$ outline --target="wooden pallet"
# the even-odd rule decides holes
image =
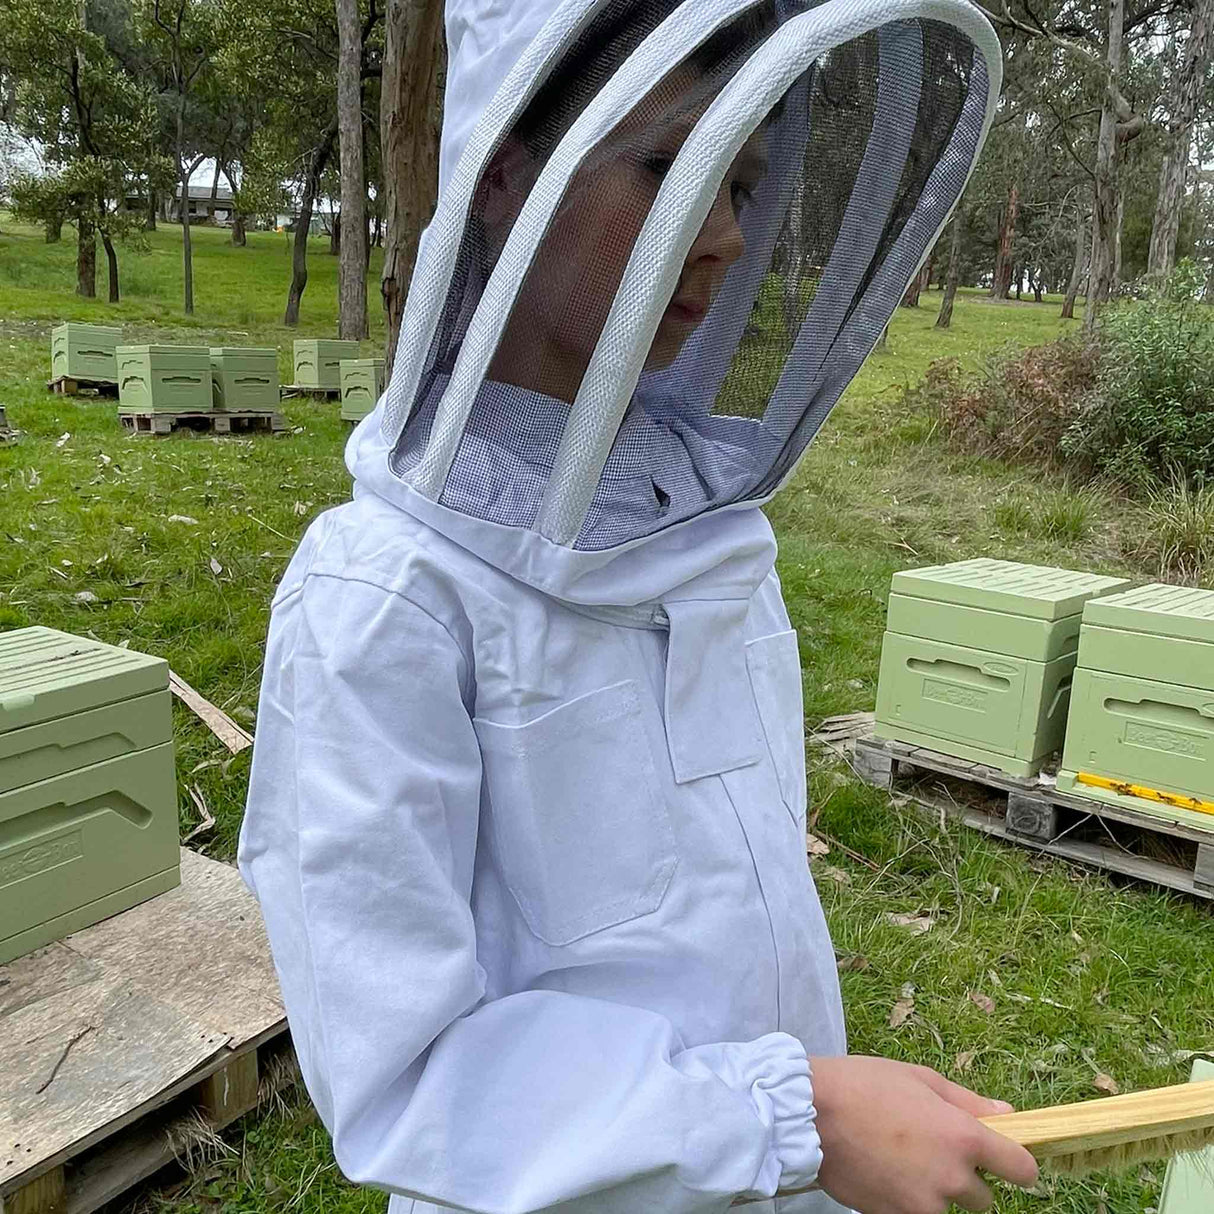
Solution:
[[[287,431],[286,421],[281,414],[269,412],[246,412],[236,411],[214,412],[193,412],[119,413],[120,420],[126,429],[137,435],[166,435],[183,428],[219,434],[260,432],[277,433]]]
[[[340,400],[341,394],[340,388],[330,389],[294,384],[280,386],[280,399],[287,399],[303,397],[318,401]]]
[[[867,736],[856,738],[853,763],[856,773],[872,785],[905,795],[926,808],[960,818],[967,826],[1054,856],[1123,874],[1214,901],[1214,817],[1208,830],[1161,815],[1106,804],[1059,791],[1048,773],[1029,778],[1012,776],[989,767],[922,748]]]
[[[99,396],[118,397],[119,387],[115,381],[81,379],[65,376],[58,376],[47,382],[47,390],[60,395],[83,396]]]
[[[0,1201],[3,1214],[88,1214],[136,1185],[254,1107],[272,1086],[290,1077],[289,1040],[277,982],[257,905],[234,868],[182,849],[182,886],[0,968]]]

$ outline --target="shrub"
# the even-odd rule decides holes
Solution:
[[[1149,491],[1141,529],[1136,548],[1131,554],[1161,580],[1201,584],[1214,573],[1214,484],[1195,488],[1179,474],[1168,488],[1152,487]]]
[[[1060,442],[1078,420],[1084,398],[1096,382],[1098,359],[1096,347],[1081,338],[1071,337],[1028,349],[1004,351],[989,358],[981,372],[965,375],[954,359],[939,360],[930,365],[923,382],[907,396],[907,403],[933,412],[942,430],[954,444],[972,453],[1013,461],[1062,465]]]
[[[1063,454],[1095,473],[1107,475],[1140,492],[1171,479],[1198,486],[1214,478],[1214,311],[1196,298],[1204,277],[1191,263],[1182,263],[1163,290],[1116,305],[1105,314],[1099,327],[1099,370],[1093,391],[1088,394],[1062,443]]]

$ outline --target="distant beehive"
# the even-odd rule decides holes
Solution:
[[[1082,612],[1089,599],[1127,587],[1128,580],[988,559],[980,559],[897,573],[893,578],[880,668],[875,733],[880,736],[978,762],[1019,777],[1036,774],[1048,756],[1062,746]]]
[[[117,383],[115,356],[116,346],[121,337],[121,329],[116,327],[67,322],[54,327],[51,336],[51,378],[56,379],[61,377],[107,383]]]
[[[384,389],[385,360],[381,358],[342,360],[340,364],[341,399],[341,418],[357,422],[373,410]]]
[[[42,627],[31,627],[0,634],[0,964],[179,885],[178,819],[167,664],[164,660]]]
[[[1154,583],[1089,603],[1084,611],[1059,789],[1078,795],[1214,829],[1214,815],[1183,809],[1185,797],[1204,803],[1214,803],[1214,592]],[[1163,796],[1156,800],[1113,788],[1109,784],[1139,787]],[[1080,779],[1081,773],[1094,777],[1106,787]]]
[[[118,346],[116,352],[119,388],[119,411],[142,414],[160,412],[210,412],[212,404],[210,350],[206,347],[163,345]]]
[[[213,408],[222,411],[273,411],[278,407],[280,398],[276,350],[272,348],[210,348],[210,360]]]
[[[298,339],[294,341],[293,383],[300,386],[335,391],[340,391],[340,361],[358,359],[359,345],[358,341],[340,340]]]

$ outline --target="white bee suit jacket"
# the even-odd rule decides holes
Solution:
[[[773,1196],[812,1185],[821,1162],[809,1058],[846,1050],[834,955],[805,854],[806,785],[799,653],[774,571],[775,541],[762,510],[864,357],[961,191],[989,122],[998,85],[998,42],[963,0],[779,4],[780,22],[732,60],[665,179],[631,258],[613,271],[620,290],[574,400],[496,380],[489,365],[583,160],[607,143],[621,112],[691,50],[696,80],[719,62],[700,48],[757,0],[651,0],[656,16],[602,89],[562,131],[503,246],[486,253],[485,169],[526,103],[578,39],[593,52],[598,19],[634,0],[451,0],[441,203],[422,247],[388,393],[346,446],[355,498],[311,525],[274,598],[239,866],[262,909],[304,1078],[346,1176],[391,1191],[393,1214],[429,1214],[446,1207],[486,1214],[710,1214],[748,1197],[756,1214],[839,1211],[823,1192]],[[770,148],[767,175],[736,209],[746,248],[673,365],[648,365],[690,246],[736,154],[758,130]],[[849,162],[849,189],[864,193],[893,160],[898,187],[865,195],[865,206],[803,207],[793,184],[827,128]],[[832,226],[825,251],[795,244],[828,209]],[[849,146],[856,117],[837,98],[862,95],[867,136]],[[764,370],[760,388],[730,369],[735,348]],[[770,337],[787,361],[776,376],[754,346]],[[589,287],[552,300],[555,309],[588,308]],[[932,88],[947,88],[953,106],[941,130]],[[790,283],[783,314],[768,305],[774,281]],[[827,54],[851,38],[862,52]]]

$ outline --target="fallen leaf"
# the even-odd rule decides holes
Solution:
[[[1002,987],[1003,984],[1001,979],[996,971],[990,968],[987,972],[988,977],[995,986]]]
[[[68,575],[64,573],[59,569],[52,566],[49,568],[50,572],[58,576],[64,580],[68,580]]]
[[[1098,1089],[1110,1095],[1118,1095],[1120,1091],[1119,1086],[1115,1080],[1107,1074],[1101,1072],[1096,1074],[1093,1080],[1093,1085]]]
[[[957,1072],[963,1074],[969,1071],[977,1055],[977,1051],[970,1050],[959,1053],[956,1057],[954,1067]]]
[[[930,915],[921,914],[917,915],[911,915],[887,912],[885,918],[893,925],[907,928],[918,934],[927,933],[934,925],[934,921]]]
[[[982,1011],[987,1014],[992,1014],[995,1010],[995,1003],[991,998],[983,993],[971,990],[968,994],[969,999]]]
[[[217,559],[212,556],[209,562],[210,568],[213,574],[217,576],[223,572],[223,567]]]
[[[198,520],[189,516],[175,514],[168,517],[167,521],[170,523],[179,523],[196,526],[199,525]]]
[[[869,959],[862,955],[837,956],[837,969],[841,972],[861,971],[867,969],[870,964]]]
[[[807,834],[807,850],[808,854],[811,858],[826,855],[830,853],[830,846],[822,840],[811,834]]]
[[[55,445],[56,448],[62,448],[71,438],[71,432],[65,432],[56,440]]]
[[[73,567],[73,562],[69,559],[63,558],[60,563],[64,567]]]
[[[1033,1002],[1032,997],[1017,993],[1010,993],[1006,996],[1013,1001],[1022,1004],[1029,1004]]]
[[[905,982],[900,989],[900,997],[903,999],[913,999],[916,991],[915,985],[910,982]]]
[[[850,874],[844,870],[831,866],[824,866],[820,871],[823,876],[827,877],[840,885],[846,886],[852,884],[852,879]]]
[[[30,489],[37,487],[41,481],[40,475],[36,469],[32,468],[31,467],[28,485]]]
[[[97,601],[97,597],[93,592],[86,590],[77,592],[73,597],[75,601],[82,603],[91,603]]]
[[[893,1006],[888,1023],[889,1027],[895,1029],[901,1027],[914,1012],[914,999],[899,999]]]
[[[99,461],[105,466],[108,466],[112,464],[112,459],[107,453],[101,452],[98,456]]]

